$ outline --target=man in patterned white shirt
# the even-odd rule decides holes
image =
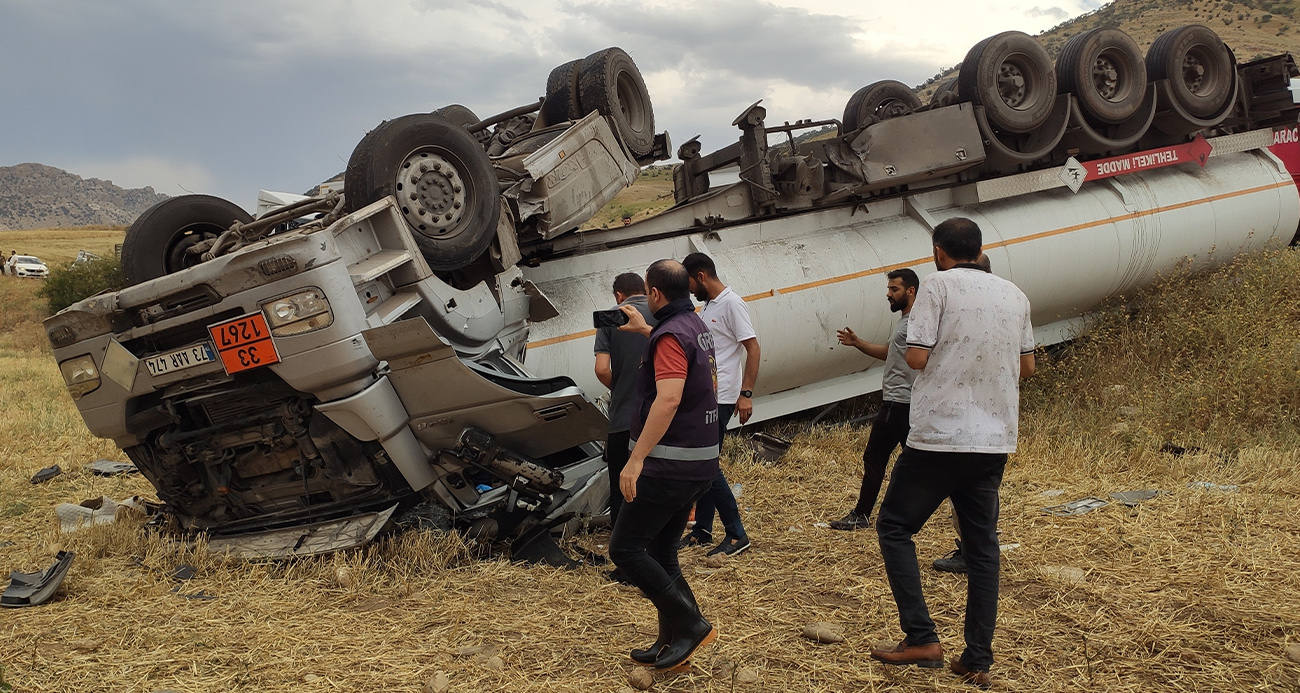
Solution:
[[[968,593],[965,620],[965,652],[949,661],[949,669],[968,683],[988,688],[997,605],[1000,561],[996,529],[999,506],[999,489],[1008,454],[1016,450],[1019,406],[1019,379],[1033,374],[1035,363],[1029,300],[1013,283],[987,272],[977,264],[983,240],[977,223],[965,218],[950,218],[935,227],[933,237],[935,263],[940,271],[924,277],[909,317],[907,363],[919,372],[913,386],[909,436],[894,470],[877,518],[879,543],[905,637],[897,646],[872,649],[871,657],[887,663],[942,667],[942,649],[924,598],[913,537],[947,497],[951,499],[963,535],[962,552],[968,566]]]

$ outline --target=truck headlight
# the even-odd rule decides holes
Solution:
[[[59,367],[65,381],[65,385],[74,400],[78,400],[83,396],[97,389],[101,382],[100,374],[91,355],[84,355],[61,362]]]
[[[261,304],[262,311],[268,322],[273,336],[281,337],[302,334],[327,327],[332,324],[333,317],[329,304],[321,290],[317,289],[308,289]]]

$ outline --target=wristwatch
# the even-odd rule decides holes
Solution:
[[[748,398],[752,398],[753,394],[752,390],[743,390],[738,394],[742,397]]]

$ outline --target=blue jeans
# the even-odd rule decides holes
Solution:
[[[680,573],[677,544],[686,525],[690,509],[705,491],[709,481],[684,481],[642,476],[637,480],[637,495],[633,502],[623,504],[610,538],[609,556],[625,577],[649,596],[661,595]]]
[[[999,510],[999,489],[1008,455],[922,451],[905,446],[895,465],[879,514],[877,525],[879,543],[888,579],[899,612],[900,626],[912,644],[927,644],[939,641],[922,592],[921,578],[913,537],[947,497],[951,499],[962,535],[962,555],[969,567],[964,635],[966,646],[960,662],[972,671],[988,671],[993,661],[992,643],[997,611],[1000,563],[999,546],[996,532]]]
[[[715,508],[726,534],[727,539],[743,539],[747,537],[740,515],[737,502],[724,473],[720,468],[710,487],[696,505],[696,524],[691,533],[704,542],[711,541]],[[724,440],[727,423],[735,412],[736,404],[719,404],[719,443]]]

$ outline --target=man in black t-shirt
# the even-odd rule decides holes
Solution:
[[[636,374],[649,341],[644,335],[608,327],[597,330],[595,341],[595,374],[602,384],[610,389],[609,426],[605,454],[610,485],[610,518],[612,527],[622,506],[622,497],[619,491],[619,477],[629,457],[629,432],[632,410],[636,404]],[[651,327],[658,324],[648,306],[644,280],[636,273],[624,273],[615,277],[612,288],[614,297],[619,307],[627,305],[636,308]]]

